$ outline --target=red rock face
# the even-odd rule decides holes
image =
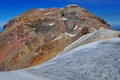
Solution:
[[[109,30],[109,25],[103,20],[89,13],[89,12],[82,8],[75,6],[68,6],[63,9],[56,8],[46,9],[32,9],[14,18],[7,23],[4,27],[5,30],[0,34],[0,70],[11,70],[24,68],[38,64],[48,60],[54,57],[60,52],[67,46],[82,36],[93,31],[93,29],[98,29],[102,27],[108,28]]]

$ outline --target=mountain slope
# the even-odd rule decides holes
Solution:
[[[58,8],[40,9],[31,9],[28,11],[14,18],[7,23],[4,27],[4,31],[1,33],[0,34],[0,70],[2,71],[7,70],[11,70],[25,68],[31,66],[33,66],[48,60],[51,59],[57,55],[62,51],[69,45],[78,39],[85,35],[94,34],[94,35],[88,38],[90,39],[79,44],[82,44],[80,45],[96,40],[114,37],[118,37],[119,36],[119,32],[113,31],[110,33],[105,32],[104,30],[108,31],[110,31],[105,29],[110,29],[109,25],[103,20],[91,14],[86,10],[77,6],[78,5],[69,5],[62,9]],[[100,31],[102,28],[104,33],[101,33],[102,31]]]
[[[119,61],[120,57],[120,48],[119,50],[120,44],[120,38],[114,38],[110,39],[98,41],[81,46],[79,46],[61,56],[60,56],[57,58],[44,63],[44,64],[39,65],[35,67],[33,67],[26,69],[15,71],[5,72],[1,72],[0,75],[0,80],[8,80],[12,78],[12,79],[17,80],[38,80],[107,80],[105,79],[112,80],[119,80],[120,78],[120,73],[119,75],[120,67]]]

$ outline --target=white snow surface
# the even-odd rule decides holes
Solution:
[[[78,25],[75,25],[74,29],[75,31],[78,27]]]
[[[51,23],[48,25],[52,26],[56,23]]]
[[[72,37],[75,37],[76,35],[77,34],[73,34],[66,32],[65,31],[65,35]]]
[[[62,20],[69,20],[66,18],[62,18]]]
[[[62,36],[59,36],[56,38],[51,42],[58,40],[62,38]]]

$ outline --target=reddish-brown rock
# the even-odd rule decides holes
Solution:
[[[71,5],[73,6],[67,6],[63,9],[56,8],[44,9],[32,9],[16,17],[11,20],[4,26],[4,30],[0,35],[0,70],[8,70],[19,69],[35,65],[41,63],[50,59],[57,55],[60,52],[67,46],[82,36],[93,31],[95,29],[100,29],[101,27],[108,28],[109,30],[109,25],[103,20],[91,14],[86,10],[77,6]]]

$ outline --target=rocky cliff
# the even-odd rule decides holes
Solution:
[[[94,33],[95,35],[92,36],[89,40],[82,43],[83,42],[80,43],[81,45],[94,41],[94,37],[96,41],[97,40],[102,39],[113,37],[120,37],[119,32],[115,31],[111,31],[111,33],[107,33],[106,31],[109,31],[110,28],[108,24],[102,19],[91,14],[86,10],[77,6],[78,5],[69,5],[62,9],[60,8],[36,9],[31,9],[24,13],[14,18],[7,23],[4,27],[4,31],[1,33],[0,34],[0,70],[9,70],[25,68],[31,66],[41,63],[50,59],[54,57],[62,51],[69,45],[80,38],[87,35]],[[101,33],[103,32],[99,30],[103,30],[104,34]],[[90,38],[89,35],[88,38]]]

